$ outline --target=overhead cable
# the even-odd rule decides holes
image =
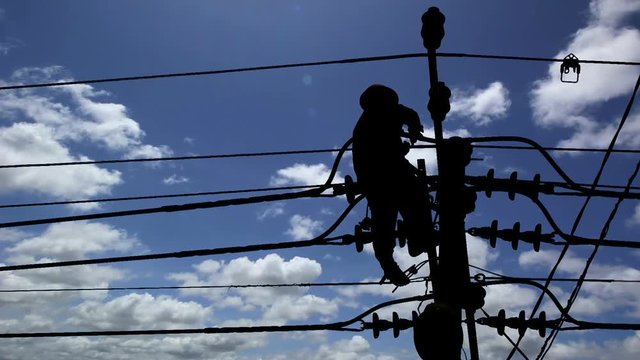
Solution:
[[[185,156],[163,157],[141,158],[118,159],[93,160],[60,162],[38,163],[4,164],[0,165],[0,169],[17,168],[42,167],[70,166],[85,165],[111,164],[134,163],[169,161],[200,160],[209,159],[241,158],[246,157],[258,157],[273,156],[292,155],[305,154],[328,153],[335,153],[340,152],[340,149],[333,148],[331,149],[318,149],[300,150],[278,151],[271,151],[240,153],[216,154]],[[350,152],[350,149],[345,150]]]
[[[282,190],[294,190],[320,188],[322,184],[314,185],[299,185],[275,187],[240,189],[230,190],[207,191],[184,193],[164,194],[118,197],[56,201],[51,201],[24,203],[0,204],[0,209],[5,208],[15,208],[80,204],[144,200],[163,199],[167,198],[190,197],[220,195],[259,192],[266,192]],[[585,196],[584,192],[562,192],[554,191],[553,195],[566,196]],[[616,197],[620,196],[621,192],[601,192],[597,190],[592,194],[610,197]],[[599,184],[597,188],[610,189],[624,189],[626,186],[616,185]],[[558,187],[565,187],[571,189],[566,183],[560,182],[545,181],[540,184],[549,184]],[[630,198],[640,198],[640,193],[630,193],[626,196]],[[640,190],[640,187],[633,186],[629,188],[635,190]],[[340,186],[345,184],[339,183],[334,183],[333,186]],[[588,186],[587,184],[577,183],[580,186]]]
[[[328,153],[337,153],[341,149],[333,148],[326,148],[322,149],[308,149],[276,151],[270,151],[239,153],[217,154],[165,157],[118,159],[111,159],[59,162],[39,163],[30,163],[0,164],[0,169],[47,167],[88,165],[135,163],[196,160],[232,158],[255,157],[260,157],[307,154]],[[504,145],[493,145],[473,144],[474,149],[475,148],[514,150],[534,150],[543,149],[547,151],[580,152],[606,152],[608,149],[596,148],[554,147],[548,146],[540,146],[539,148],[530,146]],[[613,149],[611,153],[632,154],[640,154],[640,149]],[[436,145],[426,145],[413,145],[410,147],[416,149],[433,148]],[[352,151],[348,147],[345,151]]]
[[[600,178],[617,140],[617,138],[627,118],[636,95],[640,81],[640,75],[637,80],[630,100],[628,103],[622,118],[602,160],[598,171],[589,190],[594,190],[599,182]],[[550,272],[544,286],[547,287],[550,285],[550,281],[554,276],[557,269],[568,251],[570,244],[566,244],[562,249],[556,262]],[[573,236],[582,218],[584,212],[590,201],[591,196],[588,196],[582,206],[576,217],[569,235]],[[538,297],[531,314],[530,318],[534,317],[544,298],[544,293]],[[544,344],[536,359],[544,356],[546,346]],[[556,169],[563,179],[568,182],[565,173]],[[519,344],[527,332],[523,332],[519,337],[516,343]],[[506,359],[510,360],[513,356],[515,352],[513,348]],[[548,154],[542,153],[553,166],[553,162]],[[575,190],[582,190],[580,187]],[[529,145],[535,146],[533,143]],[[555,333],[553,331],[550,336]]]
[[[46,332],[16,333],[0,333],[0,338],[31,338],[54,337],[97,336],[125,336],[148,335],[202,334],[256,333],[329,330],[334,331],[340,331],[361,332],[365,330],[363,326],[358,328],[350,327],[355,323],[363,321],[365,317],[382,308],[403,303],[421,301],[431,299],[432,295],[417,296],[387,301],[371,308],[357,316],[349,320],[339,322],[320,324],[296,325],[262,326],[211,327],[191,329],[160,329],[138,330],[91,331]]]
[[[140,261],[158,259],[195,257],[239,253],[258,251],[295,248],[324,245],[348,245],[352,243],[352,239],[345,235],[332,237],[328,237],[342,222],[350,212],[364,196],[360,195],[349,205],[332,225],[321,234],[312,239],[288,242],[260,244],[240,246],[236,246],[208,249],[189,250],[174,252],[159,253],[90,259],[74,260],[51,262],[42,262],[26,264],[0,266],[0,272],[8,271],[34,269],[88,265],[122,262]]]
[[[565,308],[569,311],[576,300],[581,289],[591,264],[595,258],[601,242],[603,242],[608,232],[610,225],[614,218],[624,197],[621,196],[616,203],[610,213],[602,229],[598,240],[595,245],[595,246],[587,260],[579,280],[576,284],[568,300]],[[537,358],[542,359],[545,357],[557,337],[559,329],[565,321],[564,317],[561,317],[559,327],[553,330],[546,339]],[[634,181],[640,169],[640,160],[636,165],[635,169],[628,181],[628,187]],[[640,83],[640,76],[638,80]]]
[[[203,76],[271,70],[290,68],[295,68],[341,64],[348,64],[416,58],[423,58],[428,56],[424,53],[408,53],[404,54],[364,57],[340,59],[341,60],[330,60],[272,65],[266,65],[249,67],[199,71],[156,74],[132,76],[126,76],[96,79],[74,80],[65,80],[41,83],[5,85],[0,87],[1,90],[37,88],[63,86],[83,84],[91,84],[117,82],[184,77]],[[561,62],[565,59],[537,57],[482,54],[458,53],[453,53],[441,52],[435,54],[436,56],[454,58],[468,58],[521,61],[552,62]],[[580,63],[587,63],[596,64],[638,66],[640,62],[626,61],[600,60],[580,60]]]
[[[266,288],[314,287],[330,287],[353,286],[370,286],[393,285],[388,281],[381,282],[379,281],[355,281],[351,282],[323,282],[303,283],[261,284],[250,284],[190,285],[166,286],[141,286],[119,287],[90,287],[68,288],[40,288],[18,289],[0,289],[0,293],[32,293],[55,292],[75,292],[98,291],[122,291],[153,290],[199,290],[222,289]],[[411,283],[418,283],[428,281],[429,277],[417,277],[411,279]]]
[[[38,219],[0,223],[0,228],[6,228],[37,225],[87,220],[110,218],[137,215],[167,212],[173,212],[241,205],[247,204],[303,198],[322,197],[324,191],[335,185],[332,182],[336,175],[338,166],[346,149],[351,145],[352,141],[350,138],[341,148],[335,159],[330,173],[325,183],[321,187],[290,193],[274,194],[241,198],[227,199],[215,201],[192,203],[177,205],[170,205],[157,207],[118,211],[69,216]]]
[[[638,90],[640,87],[640,75],[638,75],[632,94],[625,108],[623,115],[611,140],[608,149],[613,149],[620,133],[630,113],[636,98]],[[543,360],[548,351],[557,336],[557,331],[552,331],[546,339],[537,357],[537,360]],[[604,239],[608,230],[609,224],[613,219],[621,202],[625,199],[621,196],[610,213],[605,225],[602,230],[600,237]],[[572,236],[577,229],[582,219],[584,212],[590,201],[591,197],[587,197],[574,222],[571,233]],[[597,174],[593,182],[592,191],[598,183],[610,156],[612,152],[606,152],[604,156]],[[578,282],[571,295],[567,304],[567,309],[571,308],[581,288],[582,283]],[[581,278],[585,277],[592,261],[597,253],[599,247],[595,246],[585,265]],[[627,193],[640,168],[640,161],[637,165],[633,174],[629,179],[627,186]],[[568,246],[565,246],[560,257],[556,263],[558,267]],[[561,316],[561,325],[564,320]],[[550,278],[554,275],[550,273]]]
[[[25,203],[0,204],[0,208],[10,208],[29,207],[78,204],[89,203],[115,202],[122,201],[145,200],[184,197],[208,196],[215,195],[222,195],[257,192],[265,192],[287,190],[312,189],[321,187],[323,185],[303,185],[259,188],[213,191],[199,192],[149,195],[143,196],[117,197],[75,200]],[[341,184],[333,184],[336,185],[343,185]]]

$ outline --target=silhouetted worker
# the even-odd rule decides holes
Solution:
[[[397,286],[409,284],[409,279],[399,267],[393,257],[395,242],[395,228],[398,212],[402,215],[406,230],[409,252],[413,257],[423,253],[426,248],[432,226],[427,191],[418,179],[418,170],[404,158],[409,150],[409,144],[402,141],[403,127],[407,126],[410,141],[413,145],[423,130],[417,112],[399,103],[398,95],[393,89],[377,84],[369,87],[361,95],[360,102],[363,112],[354,129],[353,136],[353,163],[358,183],[367,199],[371,212],[373,244],[375,255],[388,279]]]

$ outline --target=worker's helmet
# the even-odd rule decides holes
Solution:
[[[378,110],[388,108],[399,104],[399,100],[397,93],[392,89],[386,86],[379,84],[375,84],[368,87],[360,96],[360,105],[364,111],[373,110]]]

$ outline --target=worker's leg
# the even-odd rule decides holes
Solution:
[[[399,267],[393,257],[393,253],[396,242],[395,229],[395,225],[397,217],[397,204],[390,199],[374,201],[369,200],[369,206],[371,210],[373,245],[375,255],[381,266],[387,278],[394,284],[398,286],[402,286],[409,283],[409,279]]]

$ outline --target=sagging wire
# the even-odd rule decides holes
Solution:
[[[51,332],[11,333],[0,333],[0,338],[32,338],[55,337],[99,336],[126,336],[149,335],[201,334],[257,333],[274,332],[311,331],[329,330],[338,331],[361,332],[365,330],[363,319],[369,315],[382,308],[403,303],[423,300],[432,298],[432,296],[427,295],[417,296],[392,300],[379,304],[367,310],[354,318],[345,321],[339,322],[320,324],[294,325],[266,326],[211,327],[193,329],[169,329],[147,330],[125,330],[103,331],[85,331]],[[349,327],[354,324],[360,322],[361,326],[358,328]]]
[[[322,186],[313,189],[290,193],[266,195],[243,198],[227,199],[223,200],[175,205],[119,211],[60,217],[46,218],[31,220],[0,223],[0,228],[7,228],[47,224],[86,220],[99,219],[156,213],[169,212],[174,212],[222,207],[292,199],[310,197],[322,197],[324,191],[333,186],[332,182],[336,174],[339,163],[346,150],[353,143],[351,138],[341,148],[337,155],[327,180]]]
[[[324,245],[349,245],[353,243],[353,236],[349,235],[344,235],[332,237],[328,237],[343,221],[349,213],[365,196],[359,195],[354,202],[348,205],[347,207],[333,224],[321,234],[312,239],[288,242],[227,247],[208,249],[189,250],[174,252],[159,253],[116,257],[50,262],[0,266],[0,272],[8,271],[34,269],[65,267],[73,266],[101,264],[119,262],[127,262],[158,259],[196,257],[249,252],[258,251],[295,248]]]

